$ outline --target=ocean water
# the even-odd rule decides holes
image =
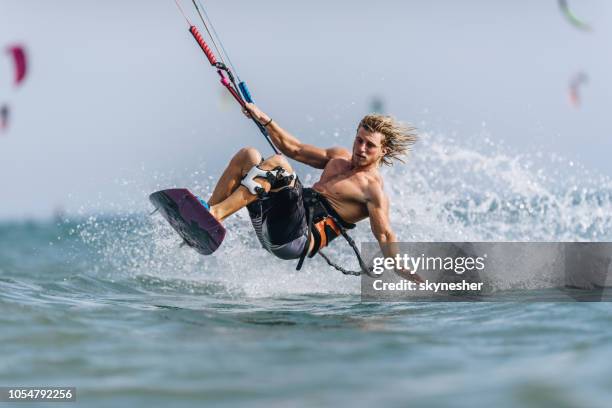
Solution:
[[[360,303],[359,278],[343,276],[315,258],[299,273],[293,263],[273,259],[260,249],[243,212],[228,220],[229,237],[213,257],[203,257],[188,248],[179,248],[180,241],[160,216],[150,216],[146,193],[170,184],[187,186],[204,194],[212,187],[208,178],[196,173],[172,181],[155,176],[155,184],[142,186],[142,199],[111,214],[74,214],[47,221],[16,220],[0,222],[0,386],[76,386],[77,402],[53,406],[290,406],[375,405],[395,406],[608,407],[612,400],[612,303],[531,303],[517,300],[549,290],[545,281],[527,280],[509,274],[500,276],[494,287],[509,300],[494,303],[460,302]],[[612,191],[610,180],[562,158],[544,154],[520,154],[485,141],[475,146],[432,135],[425,137],[408,165],[385,171],[386,188],[391,197],[393,226],[403,241],[611,241]],[[338,241],[330,254],[348,266],[355,264],[348,250]],[[371,241],[366,222],[354,233],[357,242]]]

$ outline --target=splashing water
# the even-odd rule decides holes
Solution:
[[[383,170],[386,188],[390,197],[392,226],[401,241],[610,241],[612,228],[612,185],[609,178],[592,174],[581,166],[551,153],[517,154],[485,137],[461,144],[448,137],[426,134],[406,164]],[[213,256],[203,257],[188,248],[179,249],[180,239],[160,216],[146,217],[142,211],[150,207],[145,196],[155,189],[182,185],[203,196],[208,196],[214,187],[214,177],[198,170],[185,178],[155,174],[153,188],[141,188],[143,200],[131,204],[127,215],[116,217],[91,217],[77,226],[74,231],[97,255],[93,270],[110,278],[127,277],[141,277],[192,282],[193,290],[200,290],[204,286],[229,296],[265,297],[288,294],[339,293],[359,293],[359,280],[346,277],[330,268],[318,257],[308,261],[302,271],[294,271],[295,263],[278,260],[261,249],[252,231],[245,209],[227,221],[228,235],[222,247]],[[356,262],[348,247],[339,238],[328,251],[335,261],[356,268]],[[357,242],[373,242],[367,221],[359,224],[353,235]],[[504,277],[499,287],[525,286],[521,278]],[[314,174],[308,174],[303,178],[305,185],[311,185],[318,177]],[[541,282],[532,282],[527,286],[536,288],[547,280],[543,277]]]
[[[178,248],[181,240],[159,215],[149,217],[149,192],[181,185],[204,197],[209,196],[216,176],[203,171],[183,170],[148,175],[149,186],[127,179],[119,181],[127,196],[117,195],[113,204],[99,196],[83,207],[78,221],[65,220],[54,223],[21,222],[0,224],[0,342],[5,352],[0,378],[4,385],[72,384],[78,388],[78,399],[87,406],[216,405],[231,404],[251,406],[291,405],[300,400],[306,405],[330,405],[341,400],[360,407],[382,402],[403,407],[408,394],[412,405],[433,406],[487,404],[498,406],[551,406],[567,400],[584,402],[576,406],[605,406],[609,399],[611,317],[609,303],[452,302],[359,302],[359,279],[339,274],[317,257],[308,261],[302,271],[294,271],[295,262],[277,260],[258,246],[245,210],[227,220],[228,235],[222,247],[212,256],[204,257],[189,248]],[[552,154],[518,154],[485,139],[457,142],[445,136],[425,135],[407,165],[383,170],[394,229],[402,241],[609,240],[610,181]],[[543,263],[536,280],[503,271],[488,277],[495,289],[512,300],[514,294],[545,294],[550,281]],[[358,267],[350,249],[339,238],[327,252],[335,261],[352,268]],[[368,223],[363,221],[352,234],[357,242],[372,242]],[[311,185],[317,174],[303,174],[304,185]],[[115,215],[101,209],[110,205]]]

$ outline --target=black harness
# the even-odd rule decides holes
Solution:
[[[362,274],[370,275],[370,271],[363,260],[360,252],[354,240],[348,235],[347,230],[355,228],[355,224],[348,223],[343,220],[320,193],[311,188],[303,188],[303,202],[307,214],[308,226],[308,239],[304,249],[299,259],[296,270],[300,270],[307,255],[310,259],[317,253],[323,257],[329,265],[346,275],[353,275],[358,276]],[[318,250],[321,238],[318,232],[313,228],[313,224],[322,220],[327,217],[331,218],[337,226],[341,234],[354,251],[362,271],[350,271],[334,263],[320,250]],[[313,250],[310,254],[308,253],[313,235],[315,239],[315,246]]]

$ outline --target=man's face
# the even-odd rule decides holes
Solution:
[[[358,130],[354,141],[352,155],[352,164],[356,167],[365,167],[378,162],[383,157],[384,153],[382,145],[383,135],[377,132],[370,132],[360,127]]]

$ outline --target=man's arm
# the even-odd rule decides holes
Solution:
[[[302,143],[298,139],[282,128],[273,120],[266,128],[274,144],[282,153],[291,158],[298,161],[315,168],[323,169],[330,160],[337,157],[350,157],[350,153],[346,149],[335,147],[325,149]],[[270,117],[253,104],[247,104],[247,108],[252,116],[261,124],[265,124],[270,121]]]
[[[368,196],[367,204],[372,232],[379,244],[383,255],[388,258],[395,258],[399,251],[396,234],[391,229],[389,218],[389,201],[380,184],[376,183],[370,183],[370,189]],[[395,272],[403,278],[419,282],[423,282],[420,276],[405,269],[396,269]]]

